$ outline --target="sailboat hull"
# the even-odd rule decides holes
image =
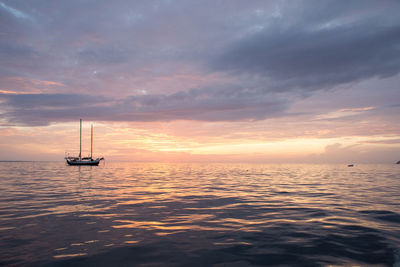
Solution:
[[[83,166],[81,165],[95,166],[99,165],[99,163],[101,159],[91,160],[70,160],[66,159],[67,164],[70,165],[76,165]]]

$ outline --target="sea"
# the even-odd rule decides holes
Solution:
[[[98,166],[67,166],[62,162],[0,162],[0,266],[396,266],[400,266],[400,165],[356,164],[353,168],[346,165],[302,164],[208,164],[107,162]]]

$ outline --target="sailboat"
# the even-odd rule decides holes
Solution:
[[[93,156],[93,125],[91,125],[91,152],[90,157],[82,157],[82,119],[80,119],[80,149],[79,156],[77,157],[71,157],[69,156],[65,157],[66,162],[70,165],[88,165],[95,166],[99,165],[99,162],[104,159],[103,157],[99,158],[93,159],[92,154]]]

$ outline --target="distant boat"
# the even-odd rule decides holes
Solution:
[[[99,165],[99,162],[104,159],[103,157],[99,158],[93,159],[92,154],[93,156],[93,125],[91,125],[91,152],[90,157],[81,157],[82,151],[82,119],[80,119],[80,149],[79,156],[77,157],[71,157],[69,156],[65,157],[66,162],[70,165],[88,165],[95,166]]]
[[[350,165],[346,165],[349,167],[354,167],[354,164],[348,164]]]

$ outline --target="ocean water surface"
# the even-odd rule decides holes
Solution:
[[[349,168],[345,165],[300,165],[193,164],[109,163],[97,167],[85,166],[68,166],[60,162],[0,162],[0,265],[11,266],[235,266],[267,265],[276,266],[326,266],[330,265],[387,266],[400,266],[400,165],[359,165]]]

